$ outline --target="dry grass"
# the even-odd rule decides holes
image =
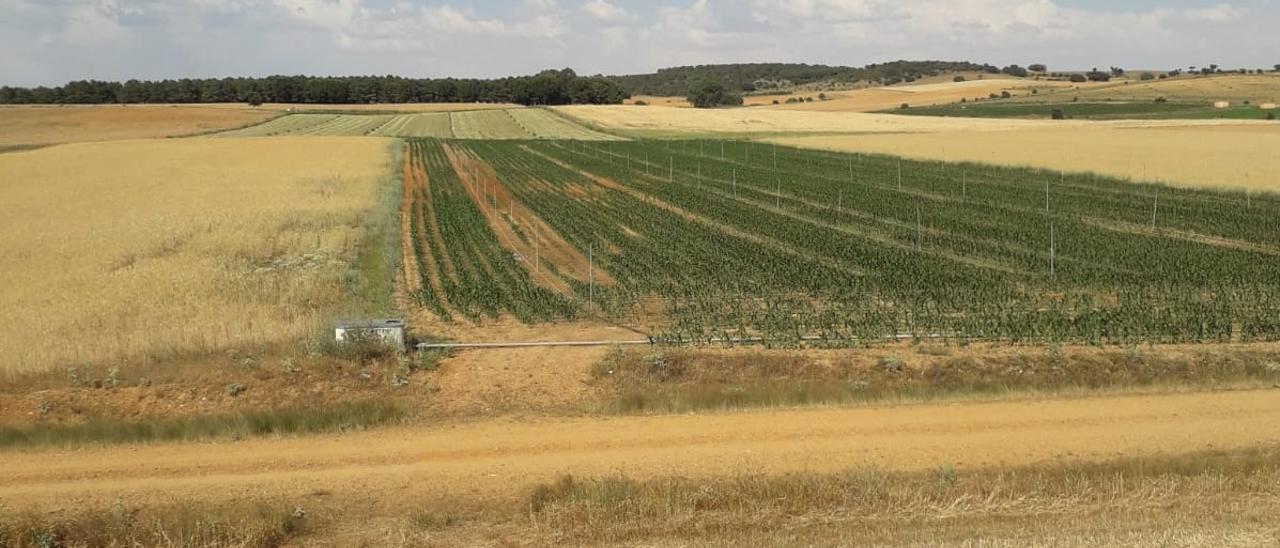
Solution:
[[[1050,127],[1042,125],[1007,131],[943,131],[908,134],[779,137],[771,140],[780,144],[819,149],[884,153],[923,159],[988,163],[1096,173],[1145,181],[1159,181],[1182,186],[1205,186],[1280,191],[1280,148],[1280,123],[1255,122],[1219,123],[1154,122],[1086,122]]]
[[[278,115],[277,112],[252,109],[244,105],[212,107],[208,106],[105,105],[56,107],[50,106],[0,106],[0,146],[44,144],[166,137],[195,134],[241,127],[262,122]]]
[[[379,199],[379,184],[389,171],[388,141],[380,139],[203,139],[73,144],[0,156],[0,191],[5,195],[7,214],[0,219],[0,324],[0,364],[5,372],[19,372],[81,364],[154,358],[254,344],[280,343],[313,334],[321,321],[348,303],[343,275],[350,270],[370,211]]]
[[[159,507],[132,507],[118,501],[111,509],[81,510],[52,514],[24,513],[9,515],[0,511],[0,544],[14,548],[151,546],[155,547],[252,548],[268,548],[277,546],[305,532],[307,523],[305,509],[280,503],[253,502],[219,507],[194,504],[182,504]]]
[[[372,538],[394,539],[387,545],[451,544],[525,546],[865,546],[1079,546],[1112,545],[1149,546],[1258,546],[1280,541],[1280,531],[1270,518],[1280,507],[1280,453],[1272,447],[1232,452],[1213,452],[1122,460],[1093,464],[1044,464],[1019,468],[965,469],[942,463],[927,472],[897,473],[870,467],[834,473],[747,474],[711,479],[664,478],[639,481],[620,475],[583,479],[567,475],[535,489],[521,508],[458,505],[456,501],[429,503],[387,525],[363,530]]]
[[[617,347],[592,368],[593,378],[606,396],[602,411],[616,413],[671,413],[756,407],[863,403],[1035,395],[1195,389],[1238,386],[1269,386],[1280,381],[1280,347],[1270,345],[1109,349],[1092,347],[1017,347],[920,345],[915,347],[901,345],[869,350],[651,349],[625,351]]]

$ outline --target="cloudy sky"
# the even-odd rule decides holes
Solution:
[[[660,67],[691,64],[758,61],[856,65],[899,59],[969,60],[999,64],[1040,62],[1063,70],[1115,65],[1131,68],[1158,68],[1215,63],[1226,66],[1270,67],[1280,62],[1280,0],[1233,0],[1222,2],[1175,0],[495,0],[468,2],[451,0],[0,0],[0,85],[48,85],[83,78],[112,79],[286,74],[492,77],[569,66],[583,74],[648,72]]]

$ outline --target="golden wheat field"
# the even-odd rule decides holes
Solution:
[[[780,144],[834,150],[885,153],[917,158],[1031,166],[1080,172],[1093,172],[1148,181],[1157,181],[1186,186],[1208,186],[1280,191],[1280,123],[1184,123],[1126,122],[1122,123],[1085,123],[1055,127],[1045,126],[999,131],[968,130],[905,134],[777,137],[769,140]]]
[[[342,298],[341,276],[388,170],[390,141],[376,138],[198,139],[71,144],[0,155],[0,191],[5,197],[6,214],[0,218],[0,322],[0,369],[10,372],[226,349],[242,343],[269,344],[308,335]]]
[[[223,105],[217,106],[195,105],[97,105],[93,106],[18,106],[0,107],[0,146],[57,144],[61,143],[166,137],[195,134],[241,127],[262,122],[280,114],[272,111],[252,109],[244,105]]]

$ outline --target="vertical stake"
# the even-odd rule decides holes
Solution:
[[[916,247],[918,252],[921,248],[922,244],[922,231],[921,210],[919,205],[917,205],[917,243]]]
[[[589,243],[589,311],[594,311],[594,271],[593,248],[593,243]]]
[[[1051,220],[1050,225],[1050,233],[1051,237],[1050,246],[1050,271],[1051,279],[1056,279],[1056,233],[1054,224]]]
[[[898,189],[901,190],[902,188],[902,176],[901,157],[897,161],[897,175]]]
[[[669,183],[672,183],[674,180],[674,162],[673,157],[669,157]]]
[[[843,211],[842,207],[842,203],[843,189],[841,188],[838,192],[837,208],[842,212]]]
[[[1158,208],[1158,194],[1156,194],[1154,198],[1153,204],[1152,219],[1152,230],[1156,229],[1157,216]]]
[[[780,210],[780,180],[777,178],[775,178],[775,182],[776,188],[775,193],[776,203],[776,207]]]

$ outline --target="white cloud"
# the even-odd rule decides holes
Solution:
[[[1221,23],[1239,20],[1246,15],[1246,10],[1225,4],[1219,4],[1212,6],[1203,8],[1189,9],[1185,11],[1185,16],[1188,20]]]
[[[854,65],[898,59],[970,60],[997,64],[1043,62],[1060,69],[1115,65],[1151,68],[1217,63],[1225,67],[1275,65],[1280,37],[1271,27],[1280,17],[1280,0],[1215,0],[1214,4],[1126,7],[1119,2],[1089,7],[1060,0],[512,0],[500,2],[465,2],[461,0],[0,0],[0,84],[56,84],[79,78],[139,78],[308,72],[323,74],[399,73],[409,76],[491,76],[531,73],[544,68],[571,66],[583,73],[635,73],[665,66],[720,62],[779,61]]]
[[[592,0],[581,5],[581,10],[591,16],[598,20],[608,22],[619,22],[627,19],[631,16],[626,10],[604,0]]]

